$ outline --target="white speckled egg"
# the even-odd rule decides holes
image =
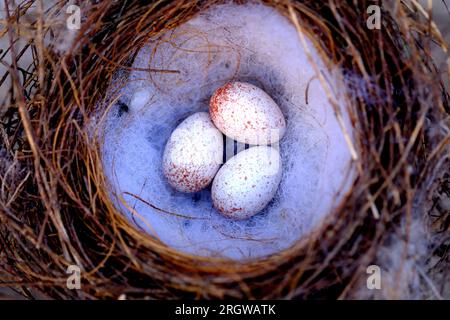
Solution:
[[[210,118],[208,113],[204,112],[200,112],[192,115],[185,119],[172,133],[165,147],[163,158],[163,172],[170,185],[177,190],[183,192],[196,192],[206,187],[213,179],[219,169],[222,162],[223,154],[223,137],[220,131],[215,127]]]
[[[285,119],[280,109],[270,96],[261,89],[249,83],[237,82],[231,82],[217,89],[210,100],[210,112],[212,120],[218,129],[231,138],[240,142],[255,145],[267,145],[276,142],[282,138],[286,130],[286,124]]]
[[[212,198],[214,207],[225,216],[231,218],[238,220],[249,218],[264,209],[274,196],[281,180],[282,167],[281,158],[279,152],[272,147],[266,146],[255,146],[239,153],[226,162],[219,171],[214,179],[212,186]]]

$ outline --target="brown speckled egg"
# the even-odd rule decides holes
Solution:
[[[226,162],[218,172],[212,184],[212,198],[214,207],[222,214],[227,217],[238,220],[249,218],[264,209],[274,196],[281,180],[282,168],[281,158],[278,150],[268,146],[255,146],[239,153]]]
[[[183,192],[197,192],[209,185],[216,173],[219,169],[222,162],[223,152],[223,137],[220,131],[215,127],[210,118],[208,113],[204,112],[200,112],[192,115],[185,119],[172,133],[165,147],[163,158],[163,172],[170,185],[177,190]]]
[[[286,124],[285,119],[280,109],[270,96],[261,89],[251,84],[242,82],[231,82],[217,89],[210,100],[210,111],[211,117],[214,123],[219,130],[231,138],[240,142],[255,145],[266,145],[274,143],[282,138],[286,130]]]

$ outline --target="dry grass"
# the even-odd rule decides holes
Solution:
[[[235,262],[190,256],[176,251],[136,230],[114,207],[108,195],[98,147],[89,137],[85,125],[115,72],[128,70],[137,49],[157,33],[175,27],[196,13],[219,1],[163,0],[144,5],[137,1],[114,1],[106,0],[94,5],[86,4],[83,12],[87,13],[80,30],[68,50],[60,52],[51,40],[54,26],[44,23],[43,12],[28,16],[25,1],[18,10],[8,12],[6,32],[1,33],[12,45],[19,35],[28,34],[29,40],[26,46],[33,51],[33,64],[27,71],[18,67],[24,48],[4,48],[2,55],[9,54],[13,62],[0,82],[0,86],[11,84],[7,97],[1,97],[0,148],[0,274],[5,274],[0,286],[32,288],[52,298],[116,298],[123,294],[130,298],[345,298],[357,284],[367,265],[374,261],[377,250],[391,232],[400,234],[408,245],[410,221],[426,212],[435,181],[448,166],[449,126],[449,95],[442,86],[430,55],[430,41],[446,46],[438,33],[413,1],[398,7],[394,15],[384,11],[382,28],[378,31],[356,26],[365,25],[367,1],[341,1],[265,2],[274,6],[309,32],[316,46],[328,61],[337,64],[353,79],[363,79],[356,84],[349,80],[347,96],[357,112],[351,116],[357,134],[354,149],[357,156],[358,178],[348,196],[319,232],[280,254],[243,264]],[[66,268],[74,263],[82,268],[82,290],[69,290],[66,286]],[[442,218],[448,226],[448,212],[441,212]],[[439,266],[448,266],[448,253]],[[61,1],[53,8],[64,8],[65,1]],[[24,288],[23,294],[32,295]]]

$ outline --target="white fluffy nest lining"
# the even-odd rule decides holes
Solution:
[[[143,69],[179,70],[179,73],[152,73],[136,70],[125,76],[119,74],[108,95],[109,112],[103,123],[103,161],[117,205],[138,226],[167,244],[179,250],[198,255],[247,259],[272,254],[287,248],[316,228],[350,186],[351,178],[351,157],[347,143],[325,92],[329,89],[340,104],[344,115],[347,107],[339,93],[338,70],[328,70],[308,41],[308,49],[312,54],[308,55],[294,26],[274,9],[261,5],[249,4],[244,6],[232,5],[220,5],[198,15],[184,24],[152,41],[140,51],[132,67]],[[274,199],[262,212],[247,220],[235,221],[222,217],[212,206],[209,189],[193,194],[184,194],[176,191],[169,186],[162,173],[162,152],[170,134],[179,123],[194,112],[208,110],[209,100],[214,90],[231,80],[250,82],[265,90],[279,105],[287,121],[287,131],[279,146],[284,170],[280,186]],[[328,89],[324,89],[313,68],[311,59],[320,67],[320,71],[326,76]],[[345,130],[352,130],[347,121]]]

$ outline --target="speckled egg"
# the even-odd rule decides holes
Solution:
[[[219,171],[214,179],[212,186],[212,198],[214,207],[222,214],[227,217],[238,220],[249,218],[264,209],[274,196],[281,180],[282,166],[280,154],[275,148],[267,146],[255,146],[239,153],[226,162]]]
[[[274,143],[282,138],[286,130],[286,124],[285,119],[279,107],[270,96],[261,89],[251,84],[242,82],[231,82],[221,87],[215,91],[210,101],[210,111],[211,117],[214,123],[219,130],[231,138],[240,142],[255,145],[266,145]]]
[[[222,162],[223,152],[223,136],[219,130],[213,124],[208,113],[204,112],[200,112],[192,115],[185,119],[172,133],[165,147],[163,158],[163,172],[170,185],[177,190],[183,192],[197,192],[209,185],[212,180],[219,169]]]

